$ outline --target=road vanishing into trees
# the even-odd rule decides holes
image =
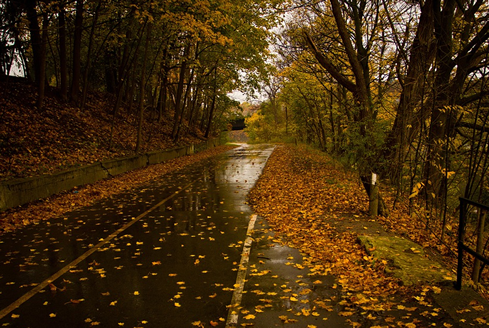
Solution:
[[[197,321],[224,326],[232,299],[247,230],[252,212],[246,201],[246,195],[257,179],[274,147],[269,146],[242,146],[222,155],[187,167],[173,174],[163,176],[152,183],[56,218],[2,236],[0,242],[0,325],[11,327],[156,327],[188,327]]]

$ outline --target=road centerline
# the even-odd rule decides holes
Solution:
[[[83,261],[98,250],[104,245],[112,240],[135,223],[137,222],[169,200],[173,198],[201,179],[199,178],[186,185],[147,210],[131,220],[102,240],[83,254],[65,266],[57,272],[39,284],[5,308],[0,311],[0,319],[2,319],[38,293],[50,284]]]

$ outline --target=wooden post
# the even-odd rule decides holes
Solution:
[[[378,191],[377,174],[373,173],[372,174],[369,199],[369,212],[371,217],[377,217],[378,213],[378,208],[379,202]]]

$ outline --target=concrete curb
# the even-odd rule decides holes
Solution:
[[[85,166],[73,168],[49,175],[27,178],[12,179],[0,183],[0,212],[13,207],[21,205],[65,191],[77,186],[93,183],[100,180],[108,178],[136,169],[159,163],[179,157],[196,153],[219,145],[219,139],[210,139],[205,142],[168,150],[151,152],[145,154],[99,162]]]

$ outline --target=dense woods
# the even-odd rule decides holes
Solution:
[[[404,200],[408,202],[411,215],[421,221],[433,238],[456,248],[455,237],[460,195],[481,203],[489,203],[488,180],[489,102],[489,8],[487,2],[475,0],[378,1],[354,0],[329,0],[325,1],[294,1],[283,28],[279,33],[281,42],[278,46],[277,71],[268,86],[268,99],[259,112],[247,119],[251,136],[257,140],[279,140],[285,137],[314,144],[340,158],[346,165],[355,169],[369,192],[370,173],[378,173],[384,187],[392,187],[395,195],[394,207]],[[484,231],[483,213],[470,208],[478,225],[469,231],[472,236]],[[381,200],[379,208],[380,214],[387,215],[389,210]],[[487,255],[487,243],[479,243],[479,250]]]

